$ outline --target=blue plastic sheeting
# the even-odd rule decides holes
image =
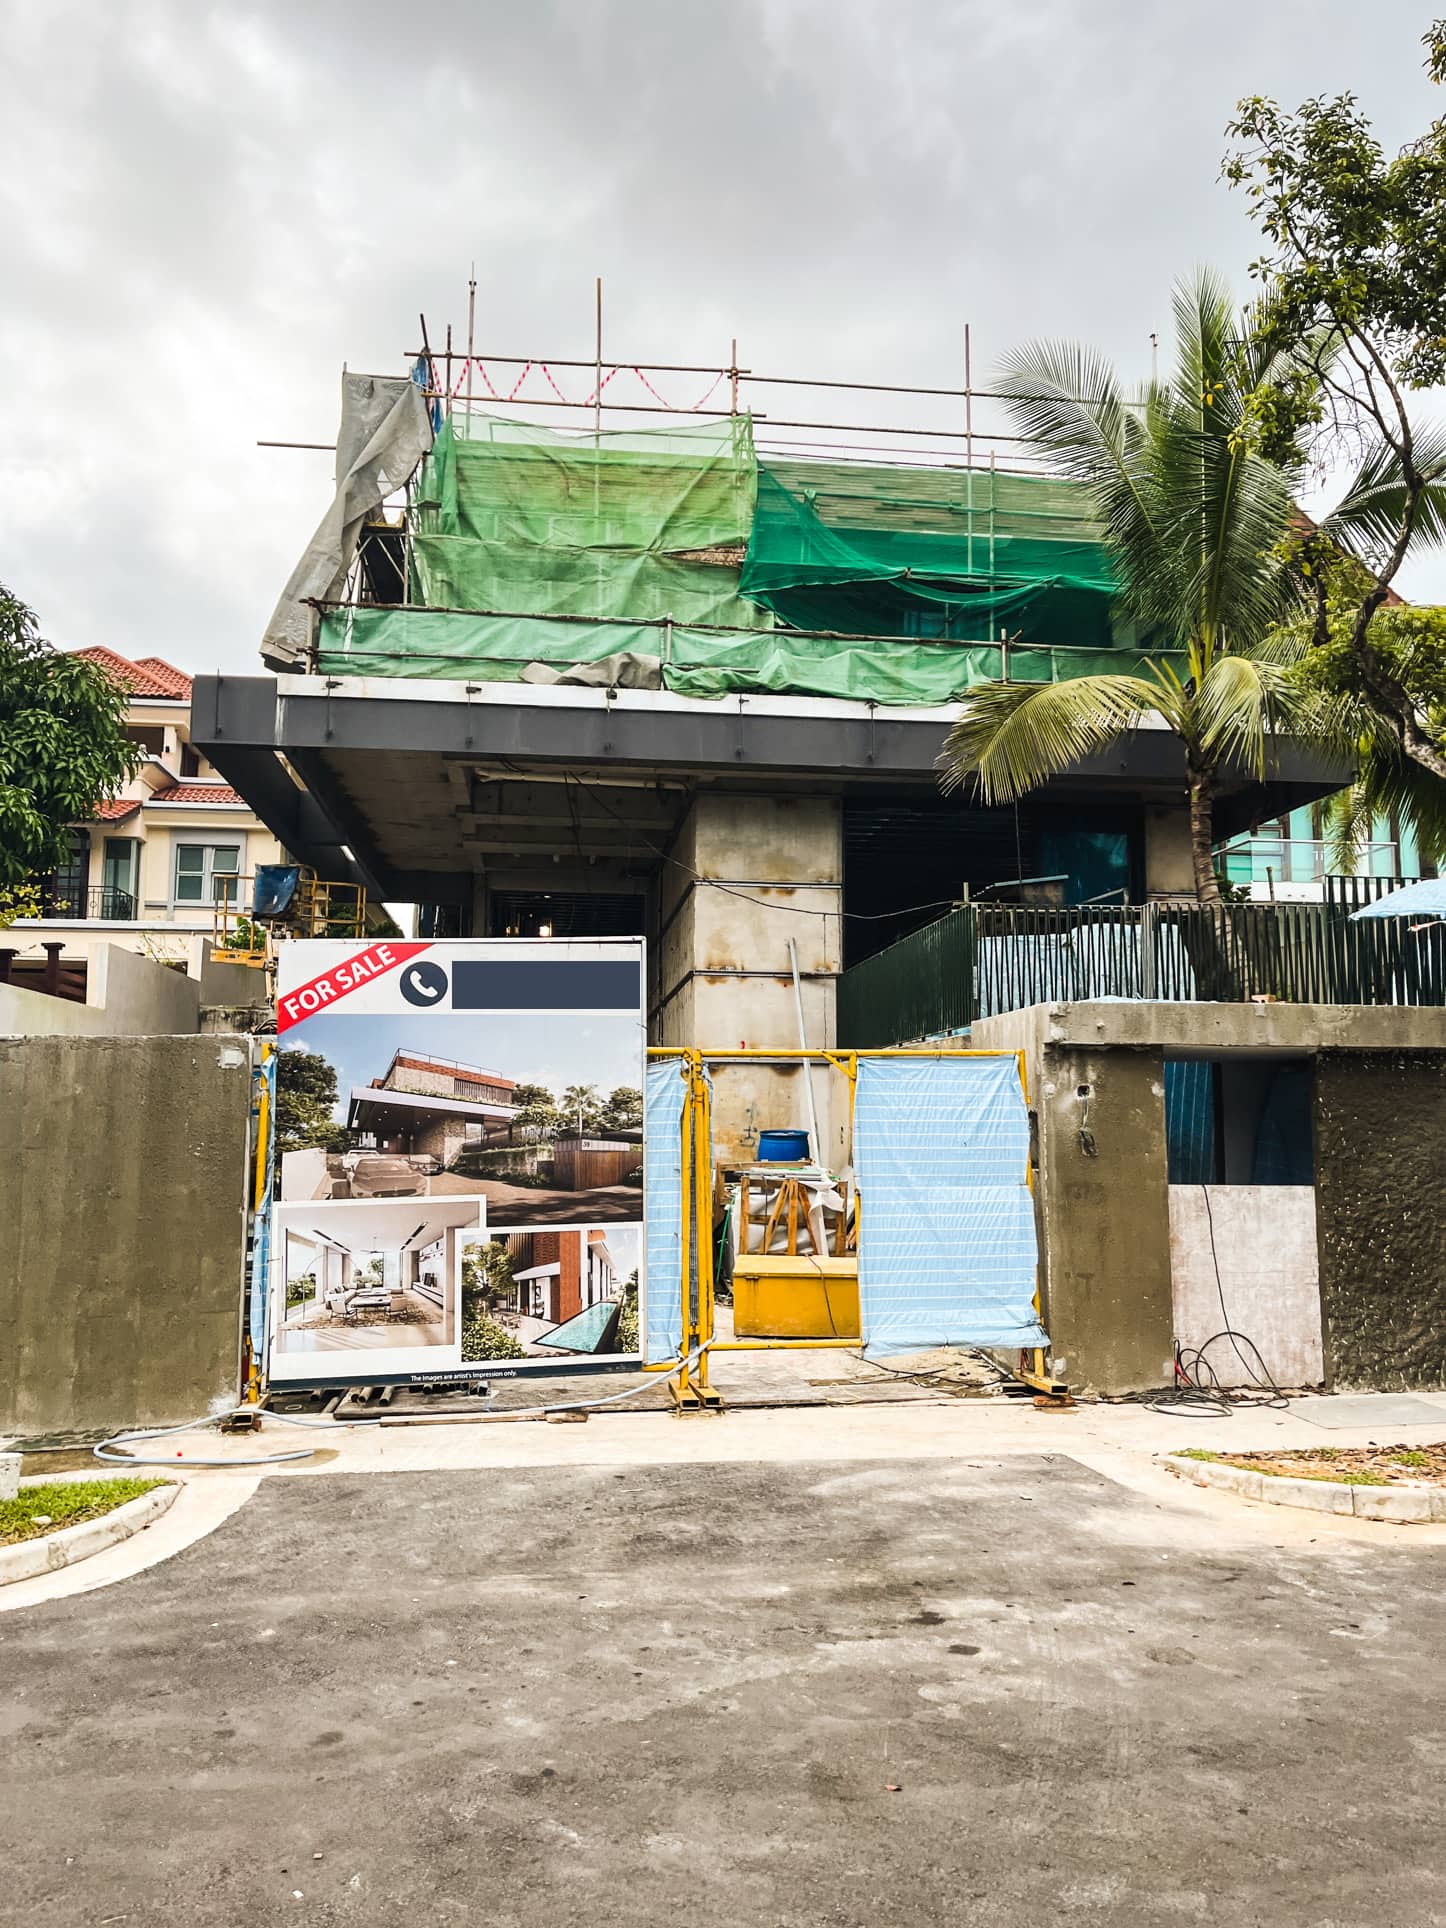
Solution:
[[[681,1199],[682,1177],[682,1116],[687,1084],[679,1061],[665,1060],[647,1065],[644,1118],[647,1280],[643,1352],[647,1363],[658,1363],[679,1357],[683,1337]]]
[[[1164,1063],[1165,1112],[1169,1184],[1201,1185],[1217,1182],[1216,1142],[1215,1066],[1208,1062],[1166,1059]]]
[[[278,1057],[274,1046],[263,1063],[256,1066],[253,1075],[253,1117],[259,1118],[262,1091],[265,1090],[268,1133],[264,1150],[265,1174],[261,1197],[254,1217],[249,1304],[248,1331],[254,1358],[260,1364],[267,1359],[268,1329],[267,1292],[270,1262],[272,1197],[274,1187]]]
[[[290,906],[295,895],[299,879],[299,870],[296,866],[276,865],[256,865],[254,876],[252,915],[261,918],[274,918],[282,915]]]
[[[1034,1307],[1037,1249],[1033,1202],[1027,1184],[1029,1125],[1017,1058],[1001,1057],[859,1059],[854,1129],[855,1158],[862,1201],[859,1278],[863,1342],[868,1351],[897,1354],[954,1344],[1009,1349],[1047,1344]]]

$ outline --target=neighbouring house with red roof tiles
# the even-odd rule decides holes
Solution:
[[[281,847],[247,803],[192,744],[191,677],[156,655],[131,660],[98,645],[74,653],[97,664],[125,687],[129,696],[126,731],[144,755],[135,777],[114,798],[98,801],[89,821],[73,826],[69,859],[44,879],[45,916],[16,922],[4,933],[4,944],[17,953],[12,962],[13,981],[22,983],[44,964],[46,943],[63,942],[61,961],[72,979],[99,944],[119,944],[199,975],[205,942],[212,937],[218,900],[246,908],[249,877],[257,865],[286,861]]]

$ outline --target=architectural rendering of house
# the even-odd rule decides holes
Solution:
[[[347,1122],[362,1147],[409,1158],[434,1161],[437,1169],[449,1168],[466,1148],[506,1142],[517,1108],[513,1099],[517,1084],[503,1074],[414,1051],[397,1050],[384,1076],[351,1090]]]
[[[459,1240],[477,1221],[477,1205],[463,1200],[398,1201],[309,1204],[280,1207],[272,1292],[277,1305],[276,1344],[282,1355],[449,1346],[456,1336]]]
[[[511,1265],[514,1298],[511,1309],[520,1317],[557,1326],[578,1316],[586,1308],[616,1298],[619,1284],[603,1228],[548,1229],[507,1234],[504,1241]]]

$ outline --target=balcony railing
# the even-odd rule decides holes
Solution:
[[[138,904],[135,894],[113,886],[103,885],[69,892],[64,886],[47,889],[42,895],[43,917],[50,918],[83,919],[98,921],[136,921]]]
[[[1317,903],[1196,905],[1167,903],[1107,908],[1083,906],[1054,909],[965,905],[846,971],[838,981],[837,1032],[840,1044],[858,1049],[898,1044],[967,1029],[976,1019],[1049,1002],[1100,999],[1241,1002],[1262,998],[1305,1003],[1446,1006],[1446,924],[1390,918],[1353,923],[1349,909],[1372,894],[1369,889]]]
[[[1332,845],[1324,839],[1291,839],[1258,833],[1234,839],[1217,852],[1225,876],[1233,883],[1267,882],[1271,876],[1278,883],[1320,882],[1338,868]],[[1395,874],[1399,863],[1399,846],[1392,841],[1369,841],[1358,844],[1358,869],[1361,874]]]

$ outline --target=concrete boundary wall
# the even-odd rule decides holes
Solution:
[[[251,1039],[242,1036],[101,1038],[45,1036],[0,1039],[0,1430],[19,1436],[181,1420],[220,1407],[237,1394],[242,1314],[251,1094]]]
[[[0,1036],[99,1036],[193,1034],[199,1029],[202,987],[198,980],[116,943],[94,949],[88,963],[86,999],[83,1003],[9,985],[0,985]]]
[[[1333,1385],[1377,1388],[1446,1386],[1446,1052],[1327,1052],[1318,1058],[1315,1123],[1321,1293],[1327,1368]]]
[[[1446,1011],[1412,1008],[1121,1002],[1043,1005],[975,1023],[971,1042],[979,1048],[1024,1050],[1036,1130],[1037,1202],[1045,1322],[1060,1375],[1079,1388],[1117,1394],[1170,1385],[1175,1325],[1163,1082],[1165,1057],[1309,1058],[1315,1069],[1316,1244],[1326,1383],[1370,1387],[1446,1384]],[[1310,1295],[1302,1273],[1292,1334],[1275,1333],[1302,1369],[1313,1362]]]

